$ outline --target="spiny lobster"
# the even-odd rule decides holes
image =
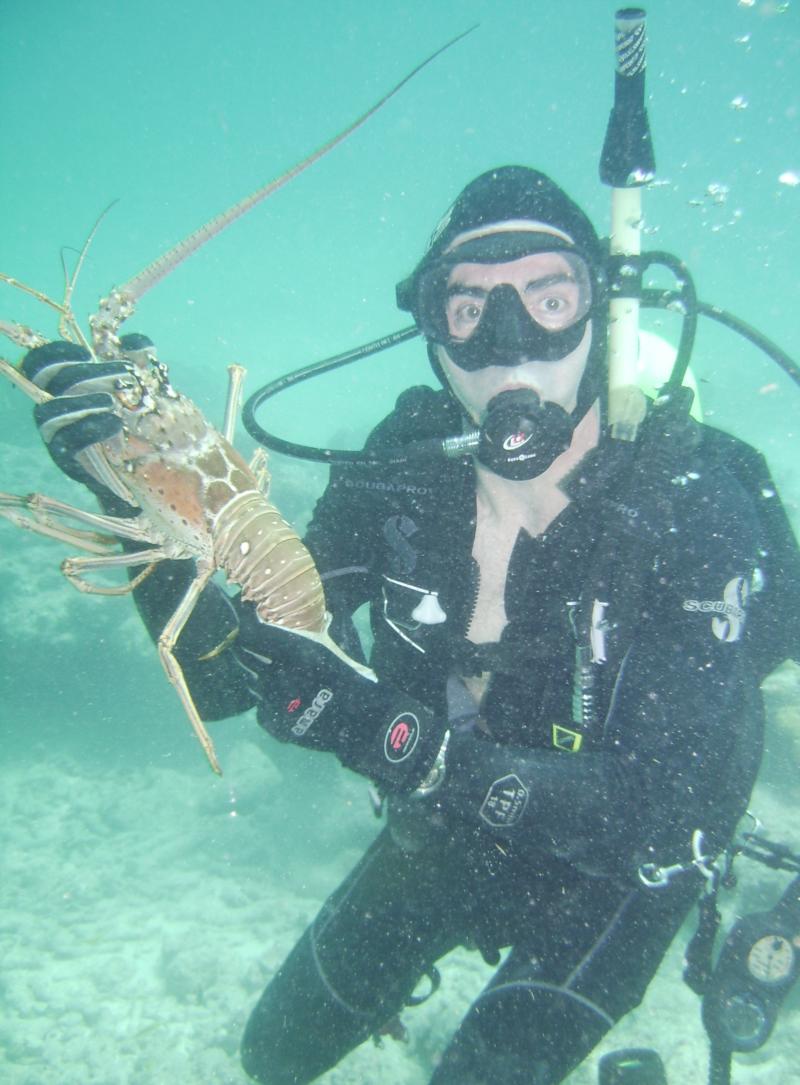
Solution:
[[[222,773],[214,746],[195,705],[173,649],[204,588],[217,570],[242,589],[242,598],[254,603],[260,619],[319,641],[367,677],[375,678],[369,669],[346,657],[327,634],[328,619],[321,581],[307,549],[267,498],[266,457],[259,451],[248,465],[231,444],[244,369],[233,365],[222,433],[214,428],[190,400],[172,388],[166,368],[150,345],[124,350],[118,332],[142,296],[204,244],[334,148],[376,112],[428,63],[464,36],[463,32],[424,60],[354,122],[305,159],[207,223],[101,301],[86,338],[71,309],[71,293],[95,230],[83,248],[60,303],[2,273],[0,280],[27,293],[58,312],[60,337],[86,347],[93,360],[123,361],[126,373],[114,393],[114,412],[122,422],[121,434],[79,453],[82,467],[121,499],[142,511],[130,519],[89,512],[38,494],[22,496],[0,493],[0,514],[19,527],[72,544],[89,556],[66,558],[61,571],[80,591],[118,595],[131,591],[164,559],[194,558],[196,576],[157,640],[163,670],[177,692],[214,772]],[[0,331],[25,350],[44,345],[48,338],[22,325],[0,321]],[[39,404],[52,398],[5,359],[0,359],[0,371]],[[101,586],[84,578],[90,571],[145,567],[120,587]],[[117,552],[121,537],[144,547],[133,552]]]

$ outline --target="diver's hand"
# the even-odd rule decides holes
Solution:
[[[445,822],[459,823],[504,835],[513,834],[525,818],[531,796],[531,774],[525,759],[510,747],[498,743],[477,727],[452,730],[439,753],[430,776],[413,795],[428,809],[431,817],[437,815]]]
[[[398,794],[412,792],[429,774],[439,751],[446,725],[437,721],[431,711],[401,691],[364,676],[319,641],[281,627],[261,623],[252,604],[238,602],[240,626],[234,649],[241,664],[251,674],[251,692],[259,699],[258,723],[279,740],[335,754],[344,766],[370,778],[388,792]]]
[[[64,341],[55,341],[31,350],[23,359],[20,368],[24,376],[54,398],[34,407],[34,418],[42,438],[54,462],[64,474],[85,485],[97,495],[106,509],[116,514],[131,515],[133,510],[113,494],[80,464],[79,454],[98,442],[110,440],[122,431],[122,420],[115,414],[112,394],[129,374],[124,361],[94,362],[88,351],[80,345]]]

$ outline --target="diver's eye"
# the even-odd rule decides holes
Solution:
[[[472,297],[468,298],[454,296],[448,299],[447,310],[447,321],[450,334],[455,338],[466,338],[472,333],[480,320],[484,305],[483,301]]]
[[[577,289],[571,283],[560,284],[556,289],[551,288],[546,291],[531,289],[525,292],[524,301],[529,314],[540,324],[548,330],[560,330],[568,326],[576,320],[580,314],[580,300]]]
[[[460,306],[457,314],[457,318],[466,322],[477,321],[480,317],[483,307],[473,301]]]

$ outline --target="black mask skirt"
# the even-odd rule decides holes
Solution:
[[[479,302],[480,315],[466,336],[453,334],[448,317],[448,308],[451,295],[460,292],[449,283],[453,269],[461,263],[473,262],[461,246],[423,270],[417,280],[412,310],[419,326],[429,341],[443,346],[454,363],[468,372],[491,366],[514,366],[526,360],[560,361],[577,348],[583,338],[587,322],[593,314],[597,293],[587,261],[570,246],[561,245],[553,238],[554,244],[545,251],[559,253],[572,268],[571,283],[580,300],[563,320],[557,313],[542,312],[542,323],[528,309],[516,287],[510,283],[498,283]],[[554,287],[552,301],[559,304],[558,287]]]
[[[451,337],[444,347],[455,364],[467,371],[473,371],[489,366],[515,366],[524,358],[550,362],[560,361],[577,348],[583,338],[589,315],[589,311],[568,327],[558,330],[548,330],[536,322],[527,311],[516,289],[511,284],[500,284],[492,289],[488,296],[476,331],[467,339],[462,341]]]

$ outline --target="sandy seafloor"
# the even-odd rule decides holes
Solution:
[[[4,774],[3,825],[27,843],[7,850],[2,906],[2,939],[13,929],[13,945],[4,945],[0,1080],[11,1085],[194,1085],[231,1085],[247,1080],[237,1065],[237,1041],[247,1009],[319,901],[319,886],[300,891],[281,876],[270,876],[252,863],[254,846],[268,847],[269,819],[255,804],[231,822],[221,784],[199,789],[193,775],[161,768],[125,776],[87,772],[78,765],[39,764]],[[426,1006],[404,1015],[410,1036],[407,1046],[387,1039],[382,1050],[366,1044],[322,1080],[329,1083],[386,1082],[421,1085],[444,1036],[487,972],[474,954],[459,953],[445,963],[442,992]],[[669,1046],[662,1048],[671,1082],[701,1082],[704,1050],[696,1000],[680,982],[678,952],[674,952],[641,1007],[611,1038],[614,1045],[650,1043],[654,1021]],[[743,1082],[797,1082],[797,1010],[785,1012],[777,1035],[759,1057],[750,1057],[740,1074]],[[251,788],[275,786],[277,774],[265,761],[251,776]],[[352,785],[343,783],[337,798],[342,805],[356,798]],[[573,1074],[575,1085],[595,1080],[589,1067]],[[234,753],[246,759],[249,747],[244,739]],[[203,837],[210,830],[215,834],[212,847]],[[45,793],[50,814],[41,816]]]
[[[0,808],[5,871],[0,896],[3,1013],[0,1022],[0,1080],[7,1085],[233,1085],[247,1081],[237,1062],[238,1040],[248,1009],[324,896],[358,853],[346,844],[357,822],[369,819],[364,786],[344,773],[331,773],[320,834],[331,858],[303,871],[292,861],[281,871],[279,855],[287,855],[283,806],[296,765],[283,772],[242,732],[232,743],[224,761],[236,787],[189,769],[132,766],[119,770],[92,769],[75,760],[41,758],[3,768]],[[329,1085],[424,1084],[444,1039],[490,972],[476,954],[460,950],[444,961],[440,994],[403,1017],[410,1035],[407,1044],[385,1039],[381,1049],[367,1043],[321,1080]],[[658,1045],[673,1084],[705,1081],[705,1037],[699,1022],[699,1003],[679,979],[682,934],[641,1006],[612,1034],[603,1048]],[[762,1052],[737,1059],[734,1080],[753,1085],[799,1083],[797,1031],[800,1026],[800,999],[785,1006],[776,1034]],[[741,862],[744,890],[740,900],[753,909],[771,900],[784,880]],[[788,824],[782,809],[764,792],[755,804],[768,823],[800,840],[796,814]],[[575,1085],[595,1082],[594,1057],[569,1079]]]
[[[465,181],[502,162],[527,162],[554,176],[606,230],[609,196],[597,180],[597,159],[611,96],[611,2],[533,3],[528,0],[341,0],[298,5],[278,0],[136,0],[8,0],[0,5],[4,163],[0,176],[0,269],[60,297],[60,246],[72,260],[102,208],[121,197],[100,227],[78,284],[74,305],[83,320],[113,283],[120,284],[197,226],[322,143],[440,43],[476,21],[481,28],[415,80],[357,135],[143,298],[135,326],[157,339],[176,385],[218,419],[226,364],[240,360],[251,368],[250,386],[402,326],[392,287],[416,262],[435,222]],[[226,775],[213,778],[128,601],[81,597],[60,578],[58,563],[70,550],[1,525],[0,577],[0,1085],[245,1085],[236,1050],[247,1013],[298,935],[377,831],[363,783],[325,758],[278,746],[247,717],[212,726]],[[800,0],[650,0],[649,99],[658,163],[656,183],[645,194],[645,242],[688,259],[702,298],[728,308],[798,356],[800,229]],[[770,459],[796,527],[800,524],[800,443],[795,386],[725,332],[704,326],[693,361],[707,418],[758,445]],[[412,343],[394,355],[286,395],[278,427],[288,438],[349,447],[389,408],[400,387],[431,378],[421,346]],[[444,962],[438,996],[405,1016],[409,1043],[367,1044],[322,1079],[328,1085],[424,1085],[444,1043],[490,971],[477,955],[460,951]],[[652,1045],[662,1053],[672,1085],[699,1085],[706,1080],[706,1048],[697,1001],[680,980],[681,936],[643,1002],[603,1046]],[[771,836],[800,848],[800,681],[788,670],[770,681],[766,765],[753,803]],[[91,499],[49,467],[20,394],[0,384],[0,490],[18,493],[39,490],[91,508]],[[763,1051],[735,1060],[733,1085],[800,1084],[800,993],[794,992]],[[320,473],[277,463],[276,504],[301,526],[323,481]],[[741,891],[725,898],[726,915],[772,905],[787,879],[741,862]],[[2,286],[2,316],[56,332],[38,302]],[[572,1085],[594,1083],[598,1052],[571,1077]],[[658,313],[657,330],[674,333],[673,317]]]
[[[39,758],[3,768],[0,808],[5,871],[0,896],[3,1013],[0,1022],[0,1081],[8,1085],[233,1085],[247,1081],[236,1060],[239,1035],[250,1006],[328,890],[358,854],[347,842],[357,822],[369,819],[364,786],[342,773],[330,774],[320,843],[332,858],[319,861],[310,874],[292,862],[280,870],[280,855],[286,856],[285,801],[296,765],[283,772],[242,732],[231,745],[224,761],[236,788],[193,770],[133,766],[118,770],[92,769],[75,760]],[[423,1085],[444,1040],[490,971],[476,954],[459,951],[444,961],[442,989],[426,1004],[403,1015],[410,1035],[406,1045],[386,1038],[381,1049],[367,1043],[321,1080],[329,1085],[363,1085],[380,1082]],[[603,1047],[658,1045],[673,1084],[705,1081],[705,1038],[699,1022],[699,1003],[679,979],[682,934],[641,1006],[611,1036]],[[762,1052],[737,1060],[734,1080],[753,1085],[800,1082],[797,1045],[800,999],[785,1006],[776,1034]],[[774,898],[784,879],[741,864],[745,901],[757,908]],[[781,808],[764,793],[755,805],[770,824],[800,840],[796,814],[789,825]],[[594,1057],[569,1079],[575,1085],[595,1081]]]

